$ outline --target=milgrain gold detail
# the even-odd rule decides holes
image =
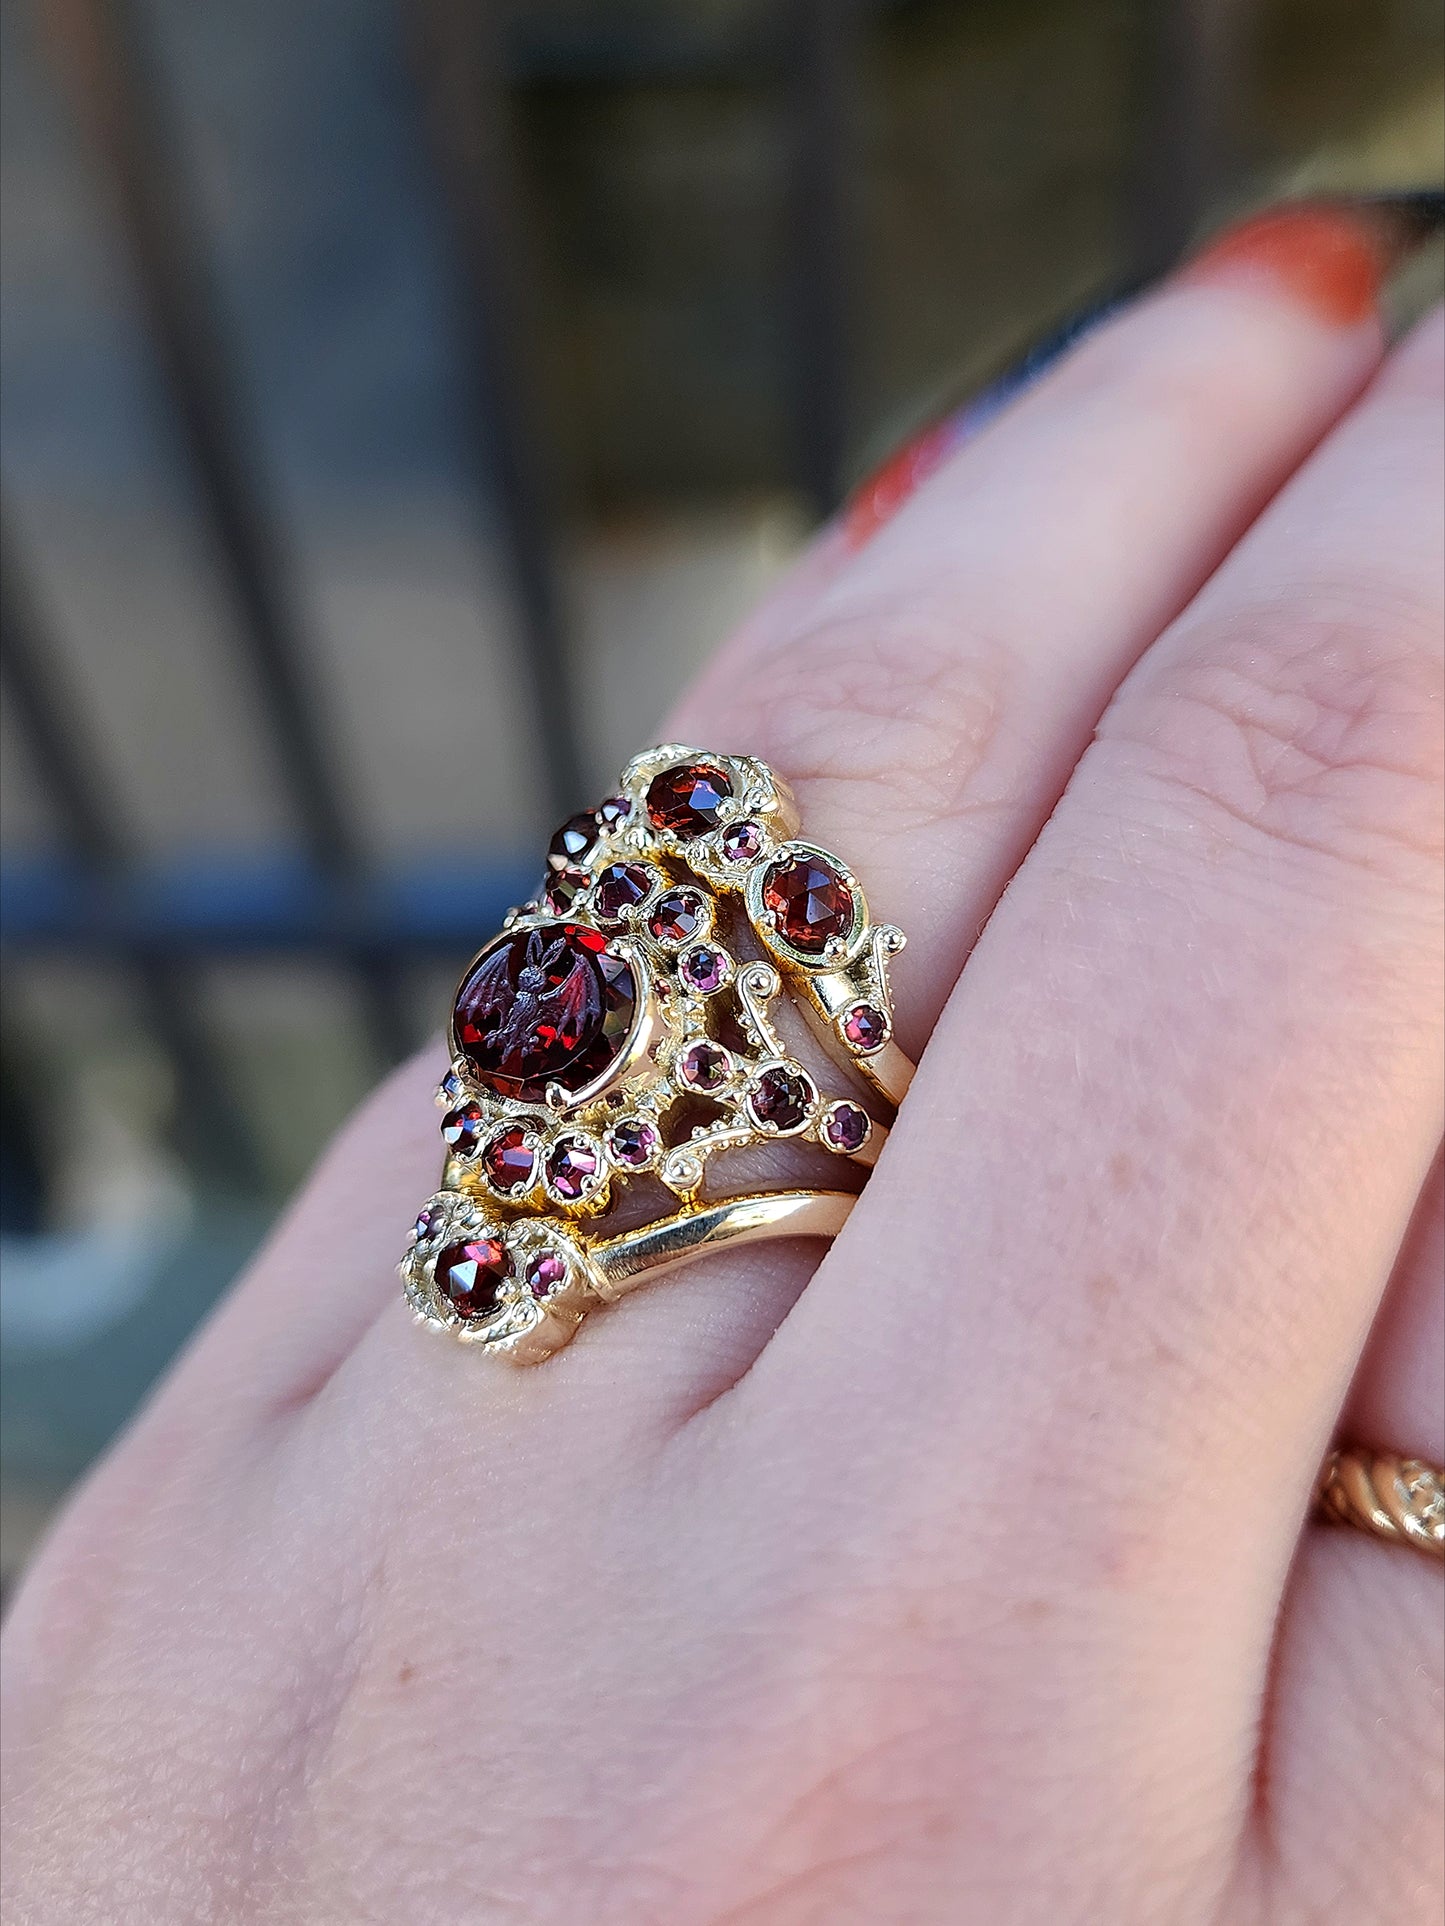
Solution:
[[[1437,1558],[1445,1559],[1445,1473],[1420,1460],[1358,1448],[1344,1448],[1331,1453],[1322,1470],[1316,1490],[1317,1508],[1326,1519],[1348,1524],[1394,1542],[1409,1544]]]
[[[570,1339],[587,1307],[618,1297],[640,1279],[730,1242],[776,1236],[835,1236],[855,1193],[828,1189],[726,1194],[728,1154],[782,1139],[813,1144],[864,1174],[875,1164],[913,1069],[894,1041],[888,963],[904,945],[901,930],[872,923],[860,881],[844,863],[802,836],[792,792],[762,761],[668,744],[633,759],[613,797],[559,831],[544,892],[516,910],[467,967],[449,1031],[453,1060],[437,1097],[444,1110],[467,1109],[476,1125],[457,1135],[401,1267],[409,1303],[427,1324],[517,1362],[534,1362]],[[793,1058],[776,1011],[784,998],[807,1019],[835,1076]],[[636,1185],[646,1186],[646,1222],[609,1235],[607,1222]],[[620,987],[607,1004],[603,978]]]

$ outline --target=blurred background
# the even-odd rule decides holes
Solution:
[[[1444,151],[1439,0],[516,0],[0,0],[0,410],[3,498],[3,1294],[0,1298],[0,1578],[12,1579],[49,1512],[233,1274],[332,1127],[389,1062],[440,1022],[458,965],[534,881],[544,836],[647,739],[679,684],[863,472],[941,408],[984,388],[1078,310],[1167,267],[1200,231],[1278,194],[1438,186]],[[1402,302],[1422,305],[1439,258],[1418,262]]]

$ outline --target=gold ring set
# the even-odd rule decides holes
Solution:
[[[426,1323],[518,1363],[536,1362],[569,1341],[588,1309],[617,1299],[643,1278],[728,1244],[780,1236],[834,1236],[843,1226],[914,1071],[894,1040],[888,965],[905,941],[897,927],[872,923],[860,881],[840,859],[805,838],[790,789],[760,760],[664,745],[632,760],[613,796],[563,825],[551,842],[544,886],[470,962],[457,992],[450,1019],[451,1064],[438,1092],[446,1151],[441,1185],[420,1211],[401,1270],[409,1303]],[[1423,1466],[1339,1453],[1321,1474],[1321,1512],[1445,1556],[1445,1508],[1439,1476]],[[781,1189],[726,1186],[720,1172],[782,1138],[810,1147],[799,1155],[857,1173],[852,1181]]]

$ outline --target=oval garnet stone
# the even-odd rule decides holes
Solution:
[[[689,763],[666,769],[653,778],[646,793],[647,813],[653,825],[683,840],[692,840],[719,826],[721,805],[735,793],[731,780],[721,768],[707,763]]]
[[[822,953],[833,938],[846,938],[852,928],[855,902],[851,891],[835,867],[823,857],[798,852],[782,858],[768,869],[763,884],[763,901],[775,930],[795,949],[808,954]]]
[[[601,1077],[622,1053],[633,1024],[637,1000],[635,976],[625,960],[608,952],[604,936],[577,924],[546,923],[500,937],[484,951],[461,985],[453,1011],[453,1039],[479,1082],[497,1095],[527,1102],[541,1102],[550,1083],[574,1094]]]
[[[624,911],[643,901],[652,889],[655,879],[653,873],[638,863],[620,862],[609,865],[599,873],[592,891],[592,908],[599,921],[616,924],[622,922]]]
[[[501,1289],[511,1275],[511,1261],[505,1246],[498,1238],[479,1238],[447,1247],[438,1255],[435,1266],[435,1277],[438,1296],[451,1306],[458,1315],[468,1320],[490,1316],[499,1309]]]

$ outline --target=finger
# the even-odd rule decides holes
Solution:
[[[1339,1430],[1340,1438],[1445,1466],[1445,1192],[1438,1158],[1422,1196],[1347,1402]]]
[[[1141,1772],[1149,1770],[1149,1733],[1189,1734],[1178,1767],[1224,1832],[1248,1768],[1276,1606],[1314,1474],[1441,1133],[1441,584],[1438,577],[1442,416],[1439,319],[1410,342],[1124,686],[1049,825],[989,925],[936,1032],[863,1207],[745,1383],[709,1413],[732,1449],[777,1458],[797,1436],[838,1475],[854,1531],[868,1503],[902,1505],[925,1539],[919,1561],[960,1597],[1017,1597],[1081,1630],[1053,1652],[1036,1640],[1028,1706],[1071,1705],[1071,1727],[1051,1737],[1060,1758],[1081,1753],[1126,1676]],[[1020,1627],[1010,1622],[979,1661],[984,1677],[1016,1680]],[[983,1728],[1030,1716],[1013,1695],[979,1708]],[[861,1411],[868,1414],[866,1461],[856,1447]],[[1130,1783],[1147,1812],[1155,1789]]]

